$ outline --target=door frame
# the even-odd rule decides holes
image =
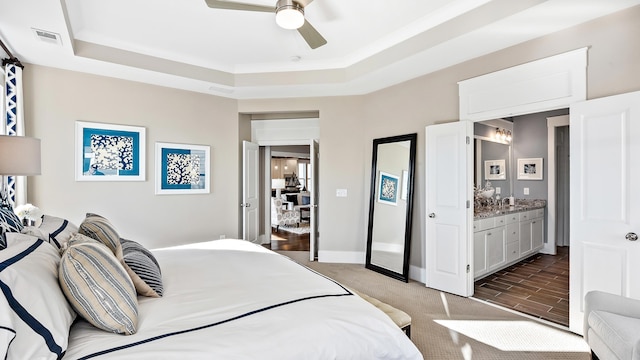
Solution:
[[[259,223],[259,227],[264,229],[265,233],[258,235],[264,245],[265,244],[270,242],[271,230],[271,214],[270,210],[271,202],[271,159],[272,155],[271,146],[310,146],[310,142],[315,141],[319,143],[320,139],[310,139],[308,140],[258,140],[255,143],[265,150],[263,160],[264,164],[261,168],[259,176],[263,179],[264,186],[263,186],[264,211],[264,215],[262,218],[263,225]],[[316,211],[311,211],[310,222],[315,222],[317,228],[319,225],[316,206]],[[316,238],[316,253],[319,243],[319,235]],[[317,184],[315,184],[316,188],[317,190]]]
[[[547,125],[548,129],[547,134],[548,147],[547,164],[548,181],[547,184],[548,188],[547,201],[547,241],[540,252],[545,254],[556,255],[556,232],[557,206],[556,202],[557,190],[556,159],[556,140],[555,133],[557,127],[565,126],[569,126],[569,114],[547,118]]]
[[[460,120],[468,120],[476,122],[499,118],[531,114],[558,109],[569,108],[571,104],[586,100],[587,96],[587,70],[588,48],[585,47],[501,70],[459,82],[459,112]],[[469,250],[473,254],[473,234],[471,231],[467,239]],[[473,173],[468,175],[473,178]]]

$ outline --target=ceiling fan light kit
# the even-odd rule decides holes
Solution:
[[[279,0],[276,6],[276,23],[281,27],[285,29],[298,29],[303,25],[305,21],[303,8],[296,2],[292,0]]]
[[[218,9],[247,11],[275,13],[277,25],[285,29],[297,30],[312,50],[327,44],[327,40],[305,19],[304,12],[304,8],[310,4],[313,0],[277,0],[275,7],[269,6],[248,4],[244,3],[225,0],[204,0],[209,7]]]

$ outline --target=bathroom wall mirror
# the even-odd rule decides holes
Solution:
[[[512,152],[511,142],[497,137],[496,132],[497,129],[513,133],[513,123],[507,120],[501,119],[497,119],[483,122],[478,122],[474,124],[475,161],[474,168],[474,182],[477,187],[482,188],[487,180],[491,181],[492,186],[501,190],[499,195],[502,197],[509,197],[512,191]],[[504,177],[490,176],[486,173],[487,164],[493,164],[499,161],[504,161],[506,167]]]
[[[370,269],[403,281],[408,282],[409,257],[410,251],[413,195],[415,168],[416,140],[417,133],[374,139],[373,144],[371,182],[366,261],[366,268]]]

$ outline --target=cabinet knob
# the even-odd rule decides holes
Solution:
[[[429,216],[429,218],[435,218],[436,214],[435,216],[435,213],[431,213],[427,216]]]
[[[636,233],[630,232],[625,235],[625,239],[631,241],[637,241],[638,239],[638,235]]]

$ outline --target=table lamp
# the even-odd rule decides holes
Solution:
[[[285,188],[285,179],[272,179],[272,189],[275,189],[276,191],[276,198],[280,198],[281,196],[281,189]]]
[[[41,172],[41,148],[40,139],[22,136],[16,136],[0,135],[0,175],[5,176],[22,176],[39,175]],[[8,199],[6,178],[3,178],[0,191],[0,207],[11,209],[12,207]]]

